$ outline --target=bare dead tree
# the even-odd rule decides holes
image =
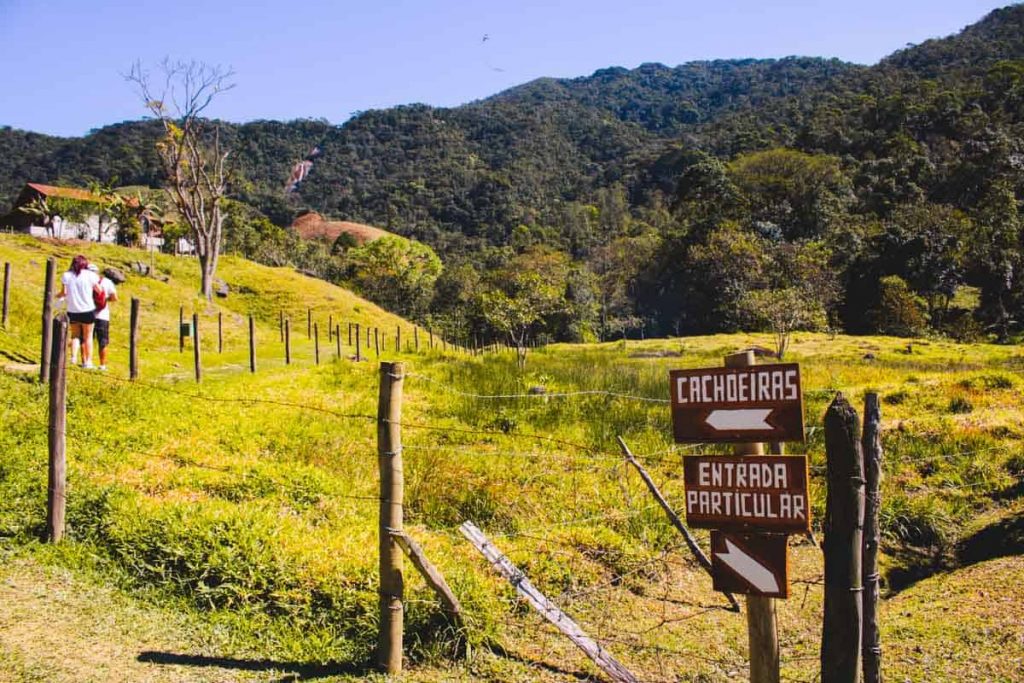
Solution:
[[[125,77],[136,88],[146,107],[163,125],[165,135],[156,145],[167,180],[167,191],[182,219],[188,225],[201,268],[201,288],[203,296],[211,300],[222,238],[223,202],[227,187],[227,162],[229,151],[222,149],[219,124],[204,117],[203,113],[217,95],[234,87],[230,80],[234,74],[230,69],[194,61],[187,62],[164,59],[159,68],[160,78],[155,78],[137,61]]]

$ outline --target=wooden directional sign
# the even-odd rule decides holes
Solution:
[[[810,508],[808,498],[808,466],[806,456],[684,456],[685,503],[687,524],[691,527],[729,531],[767,531],[781,533],[803,533],[810,530]]]
[[[712,572],[713,588],[718,591],[778,598],[788,598],[789,591],[787,545],[787,535],[756,535],[730,534],[712,530],[711,537]]]
[[[671,401],[675,441],[680,443],[705,442],[804,441],[803,411],[799,369],[798,364],[776,364],[733,368],[718,368],[670,371]]]

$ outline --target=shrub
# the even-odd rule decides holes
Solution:
[[[961,396],[957,396],[950,400],[948,407],[948,412],[955,414],[966,414],[972,412],[974,408],[973,404],[967,399]]]
[[[895,392],[888,394],[883,397],[883,402],[889,405],[899,405],[905,403],[911,394],[905,390],[900,390]]]
[[[990,390],[1011,389],[1014,387],[1014,380],[1006,375],[996,374],[981,376],[981,381],[985,388]]]

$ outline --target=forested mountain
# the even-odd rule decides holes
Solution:
[[[577,79],[540,79],[456,109],[413,105],[362,113],[340,127],[314,120],[225,125],[237,161],[232,194],[283,226],[305,208],[336,218],[375,224],[433,245],[447,261],[431,314],[464,330],[494,328],[471,294],[483,287],[509,288],[486,274],[540,262],[564,295],[558,311],[531,325],[560,339],[628,332],[694,332],[749,326],[842,327],[851,331],[921,332],[926,328],[1007,338],[1024,324],[1024,248],[1019,210],[1024,191],[1024,7],[1017,5],[996,11],[954,36],[903,49],[870,68],[825,59],[731,60],[605,69]],[[150,122],[129,122],[69,140],[0,128],[0,193],[11,198],[25,181],[81,183],[94,180],[158,187],[161,180],[153,147],[160,130]],[[316,145],[323,150],[298,192],[287,198],[283,188],[291,166]],[[796,321],[769,320],[765,310],[788,311],[809,292],[819,294]]]

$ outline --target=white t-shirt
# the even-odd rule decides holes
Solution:
[[[77,276],[70,270],[64,273],[61,280],[66,296],[68,313],[87,313],[96,310],[93,298],[93,287],[99,283],[98,275],[84,268]]]
[[[100,279],[99,286],[105,291],[107,298],[107,305],[102,309],[96,313],[96,319],[110,321],[110,305],[111,297],[116,295],[116,288],[113,282],[108,277],[103,277]]]

